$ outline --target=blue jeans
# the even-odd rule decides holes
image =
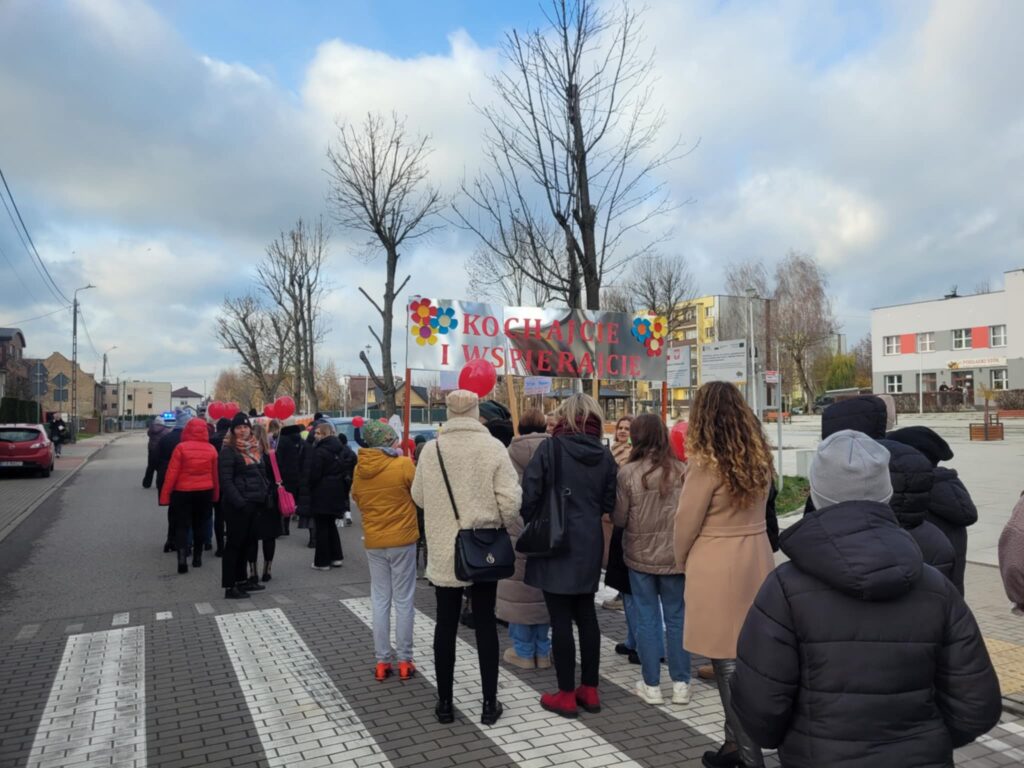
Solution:
[[[685,607],[684,602],[685,575],[681,574],[675,575],[661,575],[642,573],[630,569],[630,582],[639,622],[636,633],[644,683],[652,686],[660,684],[660,661],[662,648],[666,653],[670,676],[673,682],[689,682],[691,678],[691,660],[689,652],[683,649],[683,634]]]
[[[512,641],[516,655],[525,659],[531,659],[535,657],[547,657],[551,650],[551,643],[549,635],[550,625],[545,623],[532,625],[509,623],[509,634]]]
[[[637,650],[636,633],[639,619],[636,612],[636,603],[633,599],[632,595],[620,593],[623,603],[624,611],[627,627],[627,636],[624,644],[630,650]]]

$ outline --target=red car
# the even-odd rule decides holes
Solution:
[[[44,477],[48,477],[54,468],[55,450],[45,427],[40,424],[18,423],[20,424],[0,424],[0,469],[15,468],[35,469]]]

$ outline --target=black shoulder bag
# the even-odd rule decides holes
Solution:
[[[454,569],[456,578],[461,581],[474,582],[492,582],[507,578],[513,575],[515,567],[515,556],[510,537],[505,527],[499,525],[494,528],[459,529],[455,543]],[[456,520],[460,520],[459,515],[440,447],[440,440],[435,441],[439,464]]]
[[[565,508],[565,498],[569,493],[569,489],[561,487],[562,469],[562,449],[559,441],[555,438],[549,438],[553,458],[550,482],[544,504],[539,514],[526,524],[516,543],[516,550],[529,557],[537,558],[554,556],[568,551],[569,546]]]

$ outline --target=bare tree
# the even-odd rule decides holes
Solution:
[[[466,263],[471,295],[490,297],[515,306],[544,306],[556,298],[568,303],[567,292],[552,289],[549,283],[535,276],[548,274],[557,269],[549,264],[562,255],[557,244],[559,233],[541,222],[536,222],[537,230],[530,235],[523,224],[513,222],[517,234],[510,238],[502,238],[500,246],[481,244]]]
[[[221,371],[218,375],[213,388],[213,399],[223,401],[236,401],[246,410],[268,400],[258,384],[250,374],[235,368],[230,368]]]
[[[872,357],[872,344],[871,335],[869,332],[857,342],[852,351],[855,361],[856,386],[861,387],[872,387],[872,372],[873,368]]]
[[[776,267],[773,309],[773,330],[778,343],[792,360],[808,402],[813,400],[816,390],[811,374],[815,354],[839,330],[827,292],[827,278],[817,261],[810,255],[791,250]]]
[[[547,30],[508,33],[502,49],[509,66],[491,79],[499,104],[480,109],[488,125],[485,141],[489,170],[461,188],[477,215],[456,204],[455,215],[501,258],[512,262],[574,308],[600,309],[602,285],[633,257],[647,253],[660,240],[645,233],[648,224],[672,207],[663,183],[653,179],[654,172],[679,155],[678,142],[662,151],[657,142],[665,114],[652,103],[652,57],[643,53],[639,13],[624,2],[615,12],[603,10],[594,0],[551,0]],[[551,257],[538,233],[544,219],[553,220],[560,234],[560,255]],[[530,247],[517,247],[524,237]]]
[[[332,359],[325,366],[318,365],[316,373],[316,382],[317,400],[320,410],[331,411],[341,410],[345,407],[347,394],[341,378]]]
[[[360,128],[339,122],[337,137],[328,149],[330,187],[328,195],[336,221],[344,227],[367,235],[366,244],[371,254],[381,247],[385,256],[386,272],[384,294],[379,302],[360,285],[359,290],[373,306],[381,317],[380,333],[372,325],[368,328],[381,349],[381,373],[377,374],[364,351],[360,357],[374,383],[383,390],[386,414],[394,414],[396,407],[396,383],[392,366],[392,339],[394,302],[409,280],[408,275],[396,287],[396,277],[401,245],[407,241],[425,236],[437,228],[431,220],[445,205],[440,193],[428,184],[426,161],[430,151],[427,137],[412,137],[407,134],[404,120],[393,114],[389,120],[378,114],[368,114]]]
[[[217,336],[224,348],[234,351],[239,357],[242,372],[251,378],[266,402],[272,401],[287,378],[291,362],[292,328],[288,318],[280,312],[267,307],[251,293],[235,298],[225,297],[217,322],[216,330]]]
[[[673,339],[676,331],[682,326],[686,302],[696,296],[696,284],[684,256],[671,257],[661,254],[639,258],[634,264],[632,272],[626,283],[626,292],[634,297],[634,302],[639,310],[648,310],[666,318],[669,339]]]
[[[325,232],[322,218],[318,218],[314,224],[308,225],[300,218],[288,233],[283,232],[267,246],[266,253],[257,270],[257,281],[277,307],[279,315],[287,320],[292,341],[293,390],[292,394],[297,403],[302,404],[304,392],[311,411],[319,411],[318,394],[316,384],[316,348],[323,340],[326,330],[323,323],[321,305],[325,289],[323,270],[326,260],[329,237]]]

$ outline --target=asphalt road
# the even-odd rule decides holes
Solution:
[[[145,438],[141,435],[124,438],[105,447],[72,479],[43,503],[0,546],[0,626],[223,598],[220,582],[220,560],[207,551],[201,568],[177,575],[175,553],[162,553],[166,529],[166,509],[158,506],[156,489],[140,486],[145,466]],[[327,573],[311,570],[312,550],[306,548],[308,534],[292,525],[292,535],[278,539],[273,572],[267,591],[309,592],[368,580],[357,510],[353,510],[358,524],[340,530],[346,565]]]

